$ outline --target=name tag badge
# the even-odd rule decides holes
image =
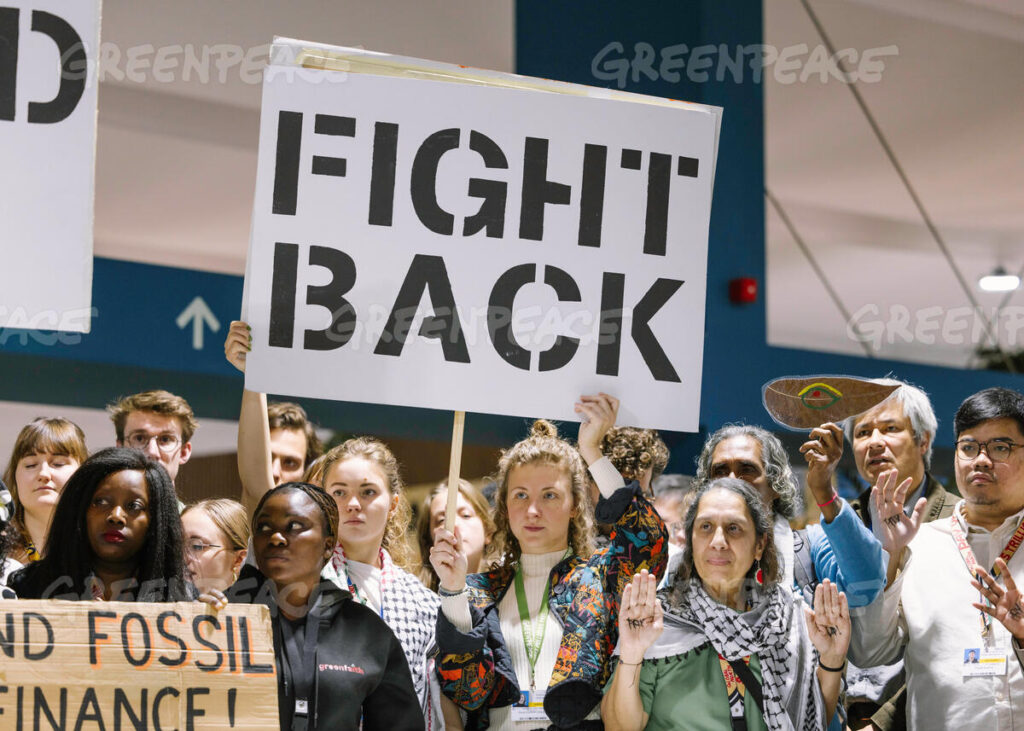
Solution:
[[[304,716],[308,716],[308,700],[304,699],[296,699],[295,704],[295,715]]]
[[[962,677],[986,677],[1005,676],[1007,671],[1007,656],[1005,651],[991,651],[980,647],[964,649],[962,659]]]
[[[525,690],[520,692],[520,697],[518,702],[513,705],[511,714],[513,722],[520,721],[550,721],[544,713],[543,704],[545,691],[527,691]]]

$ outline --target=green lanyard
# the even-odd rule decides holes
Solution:
[[[530,689],[535,691],[535,668],[542,648],[546,627],[546,622],[549,610],[548,603],[550,590],[551,578],[549,573],[538,615],[535,620],[531,620],[529,611],[521,566],[516,569],[514,582],[522,633],[530,671]]]

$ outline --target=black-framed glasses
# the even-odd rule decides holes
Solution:
[[[216,544],[210,544],[199,541],[190,541],[186,543],[185,548],[187,554],[193,557],[199,557],[209,549],[214,548],[222,548],[223,546]]]
[[[1003,462],[1007,460],[1015,447],[1022,446],[1007,439],[997,438],[982,443],[971,439],[956,441],[957,455],[967,460],[974,460],[983,450],[992,462]]]
[[[164,454],[173,454],[182,444],[181,440],[176,434],[170,433],[165,433],[154,435],[150,435],[144,432],[135,432],[130,434],[126,435],[124,442],[126,446],[142,450],[146,450],[151,442],[155,440],[157,449]]]

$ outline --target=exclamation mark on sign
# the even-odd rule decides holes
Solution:
[[[235,704],[237,689],[233,688],[228,690],[228,705],[229,723],[230,727],[234,728]]]

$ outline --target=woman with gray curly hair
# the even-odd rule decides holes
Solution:
[[[667,589],[657,598],[654,578],[642,572],[623,591],[619,620],[618,666],[602,704],[603,723],[611,731],[680,728],[683,717],[687,728],[777,729],[821,730],[835,711],[851,628],[846,598],[826,579],[815,590],[813,612],[779,582],[778,562],[772,538],[772,515],[751,485],[740,479],[722,478],[701,485],[685,517],[686,546],[682,560]]]

